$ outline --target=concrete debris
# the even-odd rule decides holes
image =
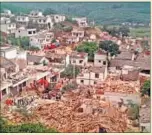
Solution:
[[[139,92],[140,88],[140,83],[137,81],[132,81],[126,82],[119,79],[117,79],[113,77],[114,78],[109,77],[105,82],[99,85],[97,85],[97,88],[102,90],[106,92],[114,92],[118,93],[133,94]]]

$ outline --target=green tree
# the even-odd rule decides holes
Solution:
[[[147,80],[147,82],[146,80],[141,88],[141,94],[142,96],[146,95],[150,96],[150,80]]]
[[[28,49],[29,47],[29,38],[28,37],[24,37],[20,38],[9,37],[8,40],[12,43],[10,44],[15,45],[20,47],[24,49]]]
[[[80,72],[80,67],[79,69],[76,65],[75,68],[73,65],[69,65],[69,66],[65,68],[65,70],[61,73],[61,77],[65,77],[71,79],[74,77],[75,74],[75,78]]]
[[[58,13],[54,10],[50,8],[46,8],[43,13],[45,15],[55,14]]]
[[[129,27],[123,26],[118,29],[119,35],[123,36],[121,37],[128,36],[129,36],[130,31]]]
[[[113,41],[107,40],[105,41],[101,41],[99,44],[99,48],[100,48],[110,53],[111,55],[112,56],[117,55],[119,52],[119,46],[115,43]]]
[[[56,133],[58,132],[54,129],[45,127],[45,126],[40,123],[34,124],[30,123],[26,123],[18,125],[8,125],[6,120],[4,120],[1,116],[0,119],[0,132],[3,133]]]
[[[28,48],[30,49],[28,50],[33,51],[39,51],[40,49],[40,48],[32,46]]]
[[[56,39],[52,39],[51,43],[55,43],[56,41]]]
[[[94,54],[98,49],[97,43],[93,42],[84,42],[75,49],[79,52],[84,52],[88,53],[88,59],[89,61],[93,61],[94,59]]]

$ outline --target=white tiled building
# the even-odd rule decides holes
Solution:
[[[98,67],[107,66],[108,64],[107,57],[107,53],[102,50],[100,50],[96,52],[94,56],[94,66]]]
[[[12,46],[9,46],[5,47],[1,47],[0,53],[1,55],[2,56],[8,59],[13,59],[17,57],[17,48]]]
[[[99,83],[105,80],[107,76],[107,67],[105,66],[101,67],[91,67],[87,69],[84,69],[81,74],[78,75],[76,79],[77,84],[82,85],[94,85]]]
[[[65,21],[66,17],[64,15],[60,15],[56,14],[57,15],[53,15],[54,21],[56,23],[62,22]]]
[[[83,38],[85,34],[84,30],[80,29],[73,29],[72,32],[72,36],[74,37]]]
[[[23,16],[17,16],[16,18],[16,22],[19,24],[28,25],[29,19],[29,17],[24,15],[25,16],[21,15]]]
[[[50,44],[53,38],[54,38],[54,34],[52,32],[46,31],[42,31],[38,33],[36,34],[38,35],[32,36],[30,38],[30,45],[33,46],[37,47],[41,49],[42,48],[46,45]]]
[[[83,18],[73,18],[71,19],[77,21],[77,22],[80,28],[81,27],[87,27],[88,26],[87,19],[86,17],[81,17]]]
[[[34,11],[34,10],[30,12],[29,17],[42,17],[43,15],[44,14],[40,11]]]

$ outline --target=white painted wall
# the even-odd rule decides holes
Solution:
[[[107,57],[108,56],[104,55],[95,54],[94,59],[94,66],[99,67],[99,66],[103,66],[103,62],[106,61],[106,66],[108,64],[107,61]]]
[[[42,47],[40,42],[39,39],[38,39],[34,37],[30,37],[30,46],[32,46],[37,47],[41,49]]]
[[[84,31],[73,30],[72,32],[72,36],[75,37],[83,38],[84,36]]]
[[[4,52],[4,57],[8,59],[13,59],[17,57],[17,50],[15,49],[12,50]]]
[[[90,72],[90,74],[88,71],[87,73],[83,73],[83,75],[81,76],[79,75],[76,80],[76,81],[79,85],[83,85],[81,84],[86,85],[95,85],[95,81],[97,83],[105,80],[105,73],[99,73],[99,78],[97,78],[95,77],[95,73],[94,72]],[[83,83],[80,81],[83,80]]]
[[[21,37],[27,37],[34,36],[38,33],[36,33],[36,29],[18,29],[17,31],[16,29],[15,36],[16,38]],[[28,33],[31,32],[31,34]]]
[[[54,19],[55,23],[59,23],[60,22],[65,21],[66,17],[61,15],[54,15]]]
[[[68,54],[66,57],[66,68],[70,63],[70,56]]]
[[[27,60],[27,52],[25,51],[21,52],[20,51],[17,55],[18,60],[19,59],[22,59]]]
[[[29,17],[27,16],[17,16],[16,19],[17,22],[29,22]]]
[[[72,65],[81,66],[85,66],[87,64],[88,60],[88,56],[84,57],[86,58],[70,58],[71,63]],[[82,60],[82,63],[79,62]]]
[[[0,24],[1,31],[9,34],[11,33],[15,33],[16,28],[16,24],[14,23],[9,23],[7,24]]]

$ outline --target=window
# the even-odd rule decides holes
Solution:
[[[27,86],[26,85],[26,82],[23,82],[23,87]]]
[[[73,63],[76,63],[76,60],[73,60]]]
[[[31,30],[30,32],[29,30],[28,34],[32,34]]]
[[[5,88],[3,91],[2,89],[2,96],[6,95],[7,93]]]
[[[95,76],[95,78],[99,78],[99,74],[96,73]]]
[[[83,61],[84,60],[80,60],[79,63],[82,63]]]
[[[34,34],[37,32],[33,31],[33,35]]]
[[[81,80],[81,83],[84,83],[84,80]]]
[[[103,61],[103,65],[106,65],[106,61]]]
[[[20,33],[20,29],[18,32]]]
[[[97,61],[100,63],[101,63],[101,60]]]
[[[94,83],[95,84],[97,84],[96,80]]]

